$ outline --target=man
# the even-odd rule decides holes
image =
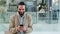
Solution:
[[[31,18],[28,14],[25,13],[25,7],[26,7],[24,3],[25,2],[20,2],[17,7],[18,12],[10,17],[9,26],[9,31],[13,34],[30,34],[28,33],[32,31],[32,27]]]

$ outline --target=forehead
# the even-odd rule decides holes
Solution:
[[[18,8],[25,8],[25,5],[18,5]]]

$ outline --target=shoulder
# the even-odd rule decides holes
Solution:
[[[27,17],[31,17],[31,15],[27,14],[26,15]]]
[[[17,14],[16,13],[12,15],[11,14],[10,18],[15,18]]]
[[[32,16],[28,14],[25,15],[29,18],[27,19],[32,19]]]

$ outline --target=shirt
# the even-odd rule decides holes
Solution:
[[[24,15],[21,17],[20,15],[20,25],[23,25],[24,23]],[[21,29],[19,34],[24,34],[24,33]]]

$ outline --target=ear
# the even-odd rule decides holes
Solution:
[[[18,4],[17,7],[18,9]]]

